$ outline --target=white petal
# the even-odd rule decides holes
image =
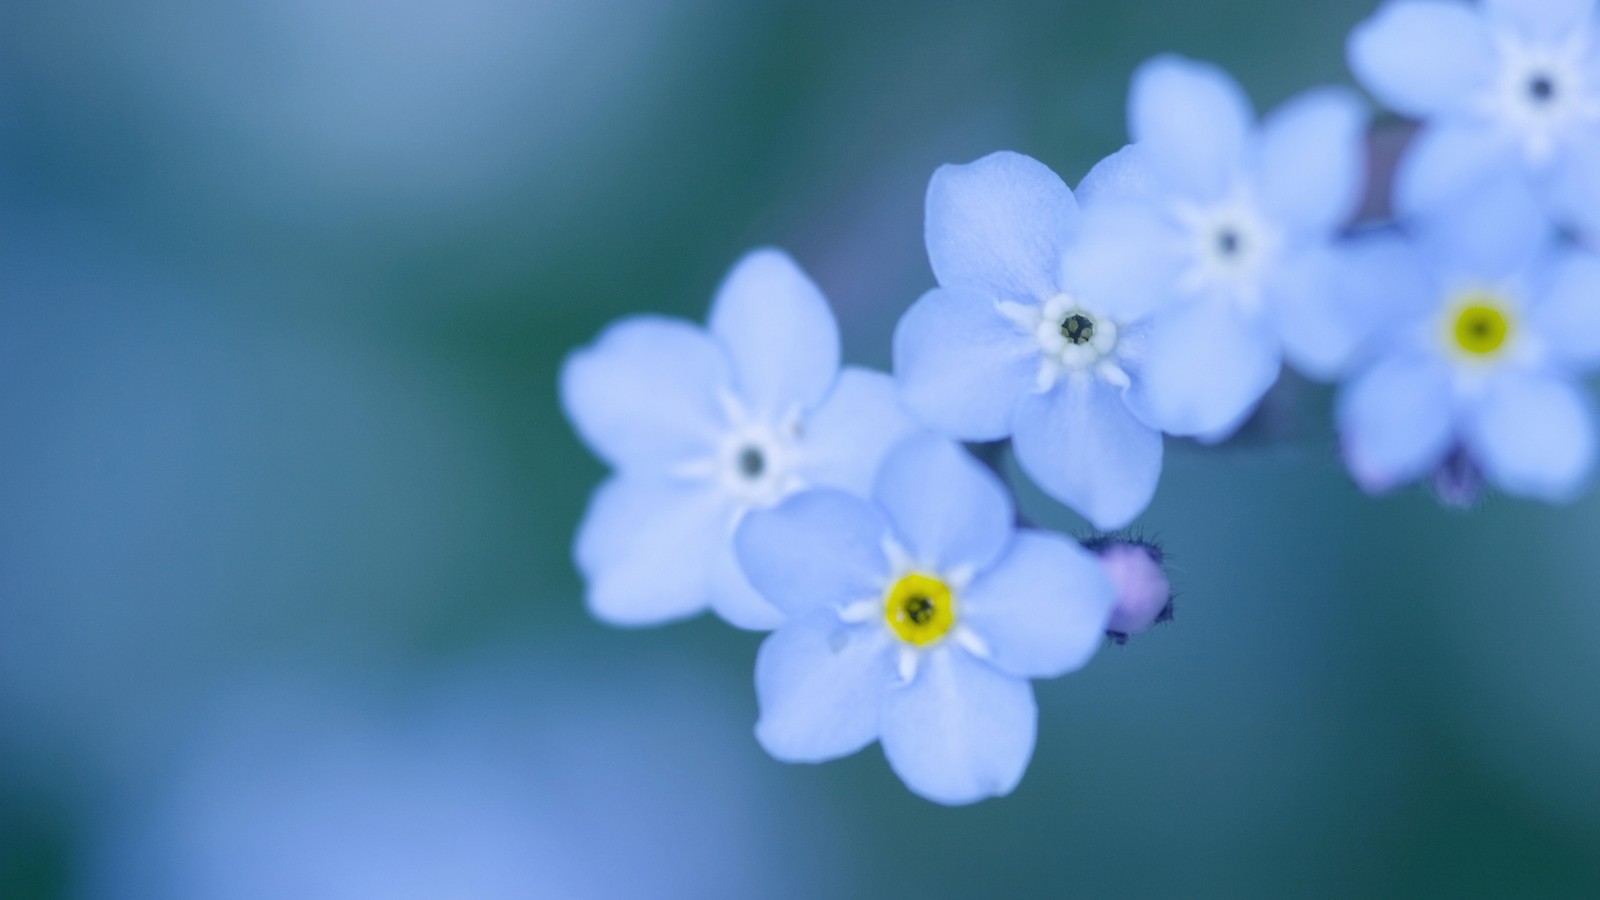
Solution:
[[[1077,207],[1071,192],[1057,174],[1036,160],[1013,152],[997,152],[966,165],[946,165],[937,170],[930,183],[926,199],[925,235],[931,265],[941,286],[972,291],[992,298],[1023,302],[1047,299],[1058,291],[1055,282],[1061,246],[1076,221]]]
[[[1302,232],[1327,235],[1346,224],[1360,204],[1366,169],[1365,137],[1368,113],[1355,93],[1341,88],[1324,88],[1302,94],[1266,118],[1256,149],[1256,179],[1262,205],[1280,221]]]
[[[1264,319],[1241,314],[1230,302],[1206,299],[1188,302],[1151,319],[1136,375],[1127,396],[1130,407],[1147,425],[1179,436],[1214,434],[1243,418],[1277,379],[1280,367],[1280,353],[1276,337]]]
[[[1422,117],[1467,107],[1478,93],[1487,89],[1496,69],[1496,53],[1489,31],[1481,15],[1466,4],[1452,0],[1396,0],[1388,3],[1351,33],[1348,44],[1349,63],[1358,80],[1385,105],[1407,116]]]
[[[863,497],[869,495],[879,468],[888,451],[918,430],[918,425],[901,404],[895,380],[886,374],[856,367],[845,367],[828,399],[803,424],[801,475],[808,484],[838,488]]]
[[[1135,73],[1130,97],[1129,130],[1134,143],[1141,144],[1147,160],[1164,184],[1198,200],[1215,200],[1225,192],[1243,164],[1244,149],[1255,118],[1250,102],[1236,81],[1219,67],[1164,54],[1147,61]]]
[[[614,625],[637,626],[658,624],[700,613],[710,603],[719,556],[731,554],[730,527],[735,512],[732,502],[709,485],[617,475],[596,490],[577,534],[574,560],[587,581],[587,602],[594,616]]]
[[[731,377],[727,362],[715,341],[702,330],[684,321],[643,315],[622,320],[608,327],[592,345],[572,352],[564,362],[560,379],[563,409],[589,447],[613,466],[666,474],[687,460],[708,454],[725,426],[717,396],[727,390]]]
[[[775,249],[759,249],[746,254],[729,272],[717,293],[709,318],[710,331],[721,341],[730,358],[741,398],[756,411],[778,415],[796,408],[808,409],[823,400],[839,370],[840,342],[836,320],[820,290],[787,254]]]
[[[891,573],[882,548],[890,526],[872,504],[834,489],[800,492],[771,509],[751,511],[741,523],[732,541],[745,576],[760,595],[789,616],[801,616],[820,608],[837,609],[877,595]]]
[[[1012,536],[1014,511],[1009,493],[995,475],[954,442],[921,435],[907,440],[890,453],[879,473],[873,495],[889,517],[895,533],[916,564],[935,567],[939,574],[964,569],[977,571],[987,567],[999,556]]]
[[[1384,358],[1346,386],[1338,398],[1337,416],[1345,460],[1356,482],[1368,492],[1384,492],[1424,475],[1436,467],[1452,449],[1454,435],[1449,371],[1441,359],[1409,355]]]
[[[1048,494],[1074,509],[1103,531],[1124,527],[1145,510],[1154,494],[1162,466],[1162,434],[1139,421],[1128,409],[1121,390],[1097,378],[1074,375],[1046,394],[1029,396],[1017,410],[1014,445],[1021,468]]]
[[[1554,502],[1567,502],[1575,499],[1589,481],[1595,458],[1595,432],[1591,402],[1575,385],[1543,374],[1515,373],[1496,380],[1469,421],[1467,438],[1473,458],[1480,464],[1490,481],[1506,492]]]
[[[755,678],[760,717],[755,731],[760,744],[774,757],[785,762],[821,762],[854,753],[878,737],[880,716],[885,694],[895,677],[893,648],[879,624],[847,625],[831,612],[823,611],[787,622],[762,643],[756,662]]]
[[[1029,678],[1056,677],[1083,667],[1103,643],[1108,622],[1117,602],[1115,589],[1101,564],[1075,541],[1044,531],[1020,530],[1002,561],[976,580],[961,596],[960,623],[976,632],[987,646],[992,664],[1007,672]]]
[[[881,740],[890,766],[912,791],[930,800],[949,805],[965,804],[1011,792],[1020,781],[1033,751],[1038,716],[1029,682],[1003,674],[956,648],[943,647],[927,653],[912,684],[889,691],[883,711]]]
[[[1565,363],[1585,369],[1600,365],[1600,257],[1589,251],[1567,249],[1557,258],[1547,295],[1529,311],[1531,323],[1545,343],[1553,348]]]
[[[1011,414],[1018,398],[1033,386],[1040,360],[1037,341],[997,312],[993,299],[965,290],[934,289],[917,301],[900,320],[893,338],[894,372],[906,407],[926,425],[946,435],[968,441],[998,440],[1009,433]]]

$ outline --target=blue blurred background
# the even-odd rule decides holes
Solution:
[[[1177,444],[1145,528],[1165,541],[1181,595],[1175,623],[1102,653],[1083,673],[1040,686],[1041,732],[1033,765],[1015,796],[952,811],[906,793],[875,749],[823,768],[770,761],[752,739],[754,636],[704,619],[655,631],[611,631],[586,617],[568,546],[588,492],[603,475],[559,415],[554,380],[562,355],[616,317],[643,310],[701,317],[721,272],[750,245],[782,244],[817,278],[842,318],[847,360],[885,368],[892,323],[931,280],[921,245],[921,194],[934,167],[1007,147],[1037,155],[1073,181],[1122,142],[1126,79],[1140,60],[1165,50],[1222,62],[1265,108],[1319,82],[1344,82],[1343,37],[1371,2],[1228,0],[1024,3],[471,0],[5,0],[0,5],[0,898],[1251,896],[1600,896],[1600,498],[1557,509],[1494,498],[1467,515],[1441,510],[1424,491],[1367,500],[1339,470],[1325,389],[1289,380],[1274,397],[1275,428],[1217,449]],[[1073,515],[1025,489],[1030,516],[1081,533]]]

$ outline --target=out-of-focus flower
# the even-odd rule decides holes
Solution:
[[[1591,229],[1600,227],[1600,34],[1592,0],[1486,0],[1476,5],[1435,0],[1401,0],[1389,3],[1350,34],[1349,62],[1358,79],[1385,105],[1426,123],[1397,172],[1396,205],[1403,215],[1423,212],[1477,186],[1500,171],[1523,172],[1555,212]]]
[[[1060,273],[1061,254],[1080,218],[1073,194],[1055,173],[1030,157],[1002,151],[967,165],[942,167],[933,177],[927,193],[926,236],[929,257],[940,286],[924,295],[902,318],[894,337],[895,373],[907,406],[924,421],[949,436],[978,442],[1012,436],[1019,464],[1044,489],[1103,529],[1124,526],[1145,509],[1154,493],[1162,464],[1162,436],[1131,413],[1124,398],[1138,371],[1128,364],[1138,353],[1146,307],[1124,304],[1117,294],[1093,305],[1079,297]]]
[[[770,506],[803,487],[828,486],[865,494],[885,452],[915,427],[898,405],[892,380],[881,373],[839,366],[839,334],[823,295],[786,254],[771,249],[751,252],[735,265],[717,293],[706,330],[679,320],[643,315],[611,325],[592,346],[572,353],[561,371],[562,406],[589,447],[619,471],[595,493],[577,538],[574,556],[588,583],[587,601],[595,616],[617,625],[649,625],[693,615],[708,607],[741,628],[772,628],[782,616],[751,589],[734,560],[730,536],[748,510]]]
[[[811,491],[748,517],[736,536],[740,562],[759,591],[790,617],[761,647],[756,665],[760,742],[775,757],[790,762],[820,762],[848,755],[879,739],[892,768],[913,791],[938,803],[961,804],[1008,793],[1018,784],[1032,752],[1038,718],[1029,678],[1056,677],[1083,666],[1100,646],[1115,597],[1111,584],[1091,555],[1069,539],[1036,530],[1014,531],[1011,498],[995,476],[949,441],[921,435],[907,440],[885,459],[870,502],[838,491]]]
[[[1337,263],[1329,242],[1356,209],[1361,191],[1366,112],[1352,92],[1319,88],[1292,101],[1256,127],[1250,102],[1233,78],[1214,66],[1165,55],[1143,64],[1133,79],[1129,115],[1132,145],[1097,166],[1079,189],[1085,210],[1081,237],[1066,250],[1065,275],[1087,304],[1154,312],[1144,333],[1128,402],[1143,421],[1168,433],[1218,439],[1234,431],[1277,377],[1284,349],[1295,360],[1307,326],[1301,319],[1305,307],[1318,308]]]
[[[1519,182],[1503,179],[1497,186],[1454,205],[1409,238],[1395,235],[1370,236],[1354,263],[1365,271],[1341,321],[1354,338],[1330,333],[1328,339],[1366,348],[1356,355],[1357,373],[1341,392],[1337,412],[1346,461],[1358,484],[1377,493],[1441,470],[1447,501],[1466,501],[1473,468],[1505,492],[1557,502],[1571,499],[1583,486],[1593,465],[1596,437],[1589,403],[1576,377],[1600,363],[1600,258],[1569,245],[1559,245],[1535,198]]]

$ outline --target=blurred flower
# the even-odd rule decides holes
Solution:
[[[298,675],[224,694],[158,778],[119,793],[84,854],[74,896],[92,900],[322,900],[468,897],[480,900],[543,898],[810,896],[836,894],[832,873],[806,871],[818,856],[839,862],[818,810],[777,782],[725,735],[735,728],[736,704],[709,676],[664,663],[638,679],[616,662],[568,660],[562,678],[530,665],[478,664],[468,673],[431,673],[421,697],[404,699],[392,692],[367,694],[344,682]]]
[[[1085,212],[1081,238],[1068,248],[1065,272],[1087,303],[1155,311],[1145,331],[1128,402],[1143,421],[1168,433],[1218,438],[1233,431],[1277,378],[1284,349],[1294,358],[1301,338],[1300,310],[1317,304],[1337,263],[1328,245],[1360,201],[1366,115],[1355,95],[1336,88],[1305,93],[1256,127],[1248,97],[1226,73],[1210,65],[1162,55],[1144,64],[1134,76],[1129,113],[1133,145],[1098,165],[1079,189]]]
[[[571,354],[560,375],[563,407],[588,446],[619,471],[596,492],[577,537],[575,558],[588,583],[587,603],[598,618],[620,625],[653,625],[712,609],[737,627],[759,629],[777,626],[782,615],[753,591],[734,562],[730,536],[747,510],[771,506],[797,490],[818,484],[865,494],[884,453],[913,427],[898,405],[891,379],[879,373],[839,366],[839,337],[835,320],[820,292],[788,256],[776,250],[757,250],[737,263],[716,294],[707,331],[675,319],[641,316],[614,323],[592,346]]]
[[[1410,238],[1387,234],[1369,237],[1355,264],[1365,268],[1362,296],[1352,298],[1342,321],[1361,336],[1347,342],[1367,348],[1339,399],[1338,416],[1346,460],[1356,481],[1368,491],[1383,491],[1445,467],[1440,483],[1450,488],[1467,464],[1505,492],[1552,501],[1570,500],[1583,486],[1592,467],[1596,444],[1590,404],[1576,379],[1600,362],[1600,258],[1571,246],[1559,245],[1537,202],[1520,183],[1504,180],[1441,213]],[[1467,498],[1447,489],[1446,500]]]
[[[1379,100],[1402,114],[1425,120],[1425,127],[1401,164],[1396,183],[1396,206],[1404,215],[1424,211],[1473,188],[1502,170],[1524,172],[1556,211],[1572,216],[1590,229],[1600,227],[1600,49],[1593,0],[1485,0],[1474,8],[1465,4],[1400,0],[1390,3],[1354,30],[1349,39],[1349,59],[1356,76]]]
[[[1162,436],[1131,413],[1124,399],[1137,370],[1127,365],[1140,343],[1146,308],[1112,301],[1090,305],[1078,297],[1060,273],[1061,254],[1080,217],[1072,193],[1055,173],[1030,157],[1002,151],[964,166],[944,166],[935,173],[927,193],[926,236],[929,257],[940,286],[924,295],[902,318],[894,337],[895,372],[906,404],[923,420],[949,436],[976,442],[1012,436],[1019,464],[1041,487],[1103,529],[1126,525],[1149,505],[1161,472]]]
[[[740,560],[757,589],[790,617],[761,647],[756,666],[760,743],[777,758],[793,762],[819,762],[848,755],[879,739],[892,768],[914,792],[939,803],[962,804],[1009,793],[1020,780],[1032,753],[1038,721],[1029,678],[1058,676],[1082,667],[1098,648],[1115,598],[1110,582],[1085,550],[1063,537],[1035,530],[1013,531],[1012,501],[996,477],[950,442],[927,436],[909,439],[886,458],[870,502],[835,491],[812,491],[747,518],[736,538]]]

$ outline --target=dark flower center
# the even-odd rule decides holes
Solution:
[[[903,609],[906,617],[910,619],[915,625],[927,625],[932,619],[935,612],[934,604],[930,598],[920,595],[914,595],[904,600]]]
[[[1063,320],[1060,327],[1062,335],[1073,344],[1081,345],[1090,342],[1094,335],[1094,323],[1092,319],[1081,314],[1073,314]]]
[[[1538,74],[1530,79],[1527,86],[1528,92],[1532,99],[1539,103],[1546,103],[1554,99],[1556,92],[1556,85],[1550,76],[1543,74]]]
[[[1219,253],[1226,257],[1233,257],[1240,251],[1242,240],[1239,234],[1233,228],[1225,228],[1216,235],[1216,244]]]
[[[744,448],[738,456],[738,466],[742,476],[752,480],[759,478],[766,469],[766,460],[760,449],[752,446]]]

